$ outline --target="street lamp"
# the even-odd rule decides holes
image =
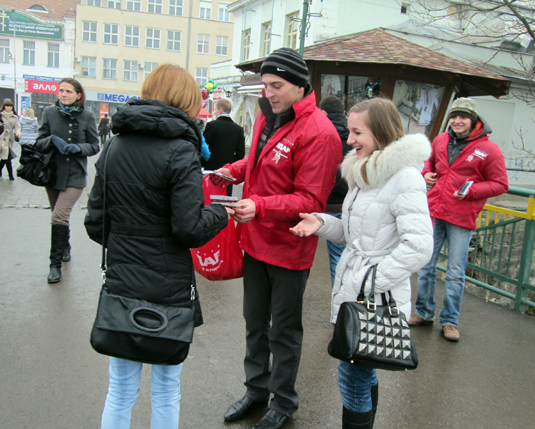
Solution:
[[[14,71],[14,98],[13,102],[14,106],[14,111],[17,111],[17,83],[16,60],[16,55],[15,57],[16,49],[16,37],[15,22],[13,19],[13,14],[15,13],[15,9],[13,8],[12,7],[11,12],[12,14],[10,18],[10,22],[12,26],[13,30],[13,54],[11,54],[11,57],[13,61]]]

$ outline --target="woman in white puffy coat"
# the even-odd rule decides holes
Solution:
[[[375,285],[377,294],[390,291],[400,309],[408,319],[411,309],[411,293],[410,276],[426,264],[431,256],[433,248],[432,228],[426,196],[426,186],[421,171],[425,160],[429,157],[431,149],[429,140],[422,134],[404,136],[401,120],[393,103],[388,100],[376,98],[359,103],[352,108],[348,120],[349,137],[347,142],[355,149],[348,153],[342,164],[342,175],[348,183],[349,191],[344,201],[341,220],[325,214],[302,214],[303,221],[290,230],[297,236],[307,236],[313,233],[328,240],[347,244],[337,267],[332,299],[331,323],[336,323],[338,311],[342,302],[356,300],[360,290],[363,278],[369,266],[377,264],[377,273]],[[375,369],[362,367],[340,361],[338,381],[343,401],[343,428],[372,428],[378,401],[378,384]],[[365,286],[365,295],[368,296],[371,287],[369,279]],[[377,302],[381,305],[381,299],[377,295]]]

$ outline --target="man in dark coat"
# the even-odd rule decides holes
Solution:
[[[109,119],[107,114],[104,114],[104,116],[101,120],[98,127],[101,145],[105,145],[104,144],[110,132],[109,123]]]
[[[347,117],[344,113],[344,108],[342,103],[336,96],[327,96],[321,102],[319,107],[322,111],[334,125],[342,141],[343,154],[344,156],[353,148],[346,143],[350,132],[347,127]],[[341,176],[341,172],[338,168],[335,185],[328,199],[326,209],[326,213],[341,219],[341,215],[343,202],[348,191],[348,187],[346,182]],[[336,267],[342,253],[346,246],[345,244],[327,241],[327,244],[329,256],[332,285],[334,285],[334,280]]]
[[[230,117],[231,107],[230,101],[226,100],[219,100],[216,104],[215,113],[217,120],[207,123],[203,134],[210,150],[211,154],[210,159],[203,164],[204,168],[208,170],[216,170],[222,167],[226,164],[230,164],[243,158],[245,154],[245,140],[243,128],[235,123]],[[227,185],[227,195],[232,195],[232,184]]]

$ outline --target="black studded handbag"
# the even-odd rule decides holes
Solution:
[[[356,301],[344,302],[340,307],[337,318],[332,339],[328,347],[328,351],[331,356],[349,363],[362,366],[394,371],[403,370],[412,370],[417,368],[418,360],[415,344],[404,314],[399,311],[397,304],[390,292],[381,294],[383,305],[377,305],[375,298],[375,280],[377,264],[368,268],[362,283],[361,289]],[[369,277],[371,272],[371,290],[368,297],[364,298],[364,286]]]

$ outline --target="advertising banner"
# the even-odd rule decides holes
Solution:
[[[59,82],[49,82],[43,81],[31,80],[25,79],[25,92],[40,93],[55,94],[59,94]]]
[[[35,38],[54,40],[63,40],[64,26],[46,23],[42,23],[36,19],[26,15],[11,11],[7,9],[2,9],[0,12],[0,35],[5,35],[18,37]]]

